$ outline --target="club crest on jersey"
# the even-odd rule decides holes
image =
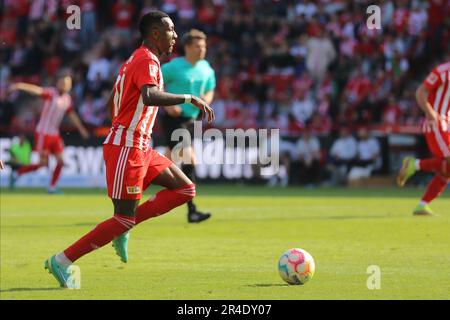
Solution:
[[[157,78],[158,68],[157,66],[153,65],[149,65],[149,72],[151,77]]]
[[[427,82],[433,85],[435,84],[438,79],[437,75],[433,73],[432,73],[427,77],[426,81],[427,79]]]
[[[139,186],[127,186],[126,189],[127,189],[127,193],[130,194],[139,194],[141,191]]]

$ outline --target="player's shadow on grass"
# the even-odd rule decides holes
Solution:
[[[16,288],[4,289],[0,289],[0,293],[12,292],[16,292],[35,291],[48,291],[65,290],[62,288],[56,287],[54,288]]]
[[[280,283],[274,284],[267,283],[263,284],[258,284],[246,285],[249,287],[286,287],[290,285],[286,284],[278,284]]]

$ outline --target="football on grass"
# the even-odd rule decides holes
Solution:
[[[293,248],[286,251],[280,258],[278,263],[278,267],[279,273],[282,279],[286,282],[291,285],[302,285],[309,281],[313,277],[315,270],[315,263],[313,257],[306,251],[302,249],[298,248]]]

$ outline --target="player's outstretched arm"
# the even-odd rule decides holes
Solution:
[[[70,120],[77,128],[81,135],[85,140],[89,138],[89,133],[82,123],[75,111],[74,112],[73,110],[68,113],[68,116]]]
[[[43,94],[44,90],[42,87],[28,83],[18,82],[19,83],[12,84],[9,89],[9,92],[22,91],[26,92],[30,94],[40,96]]]
[[[156,85],[144,85],[141,89],[141,93],[144,104],[148,106],[159,106],[164,107],[182,104],[183,103],[190,103],[202,111],[202,119],[207,113],[208,117],[208,122],[212,122],[214,119],[214,111],[206,102],[199,98],[195,96],[188,94],[175,94],[159,91]]]

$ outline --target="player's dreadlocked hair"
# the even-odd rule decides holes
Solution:
[[[160,26],[162,23],[162,19],[170,16],[167,15],[167,14],[161,11],[155,10],[156,11],[151,11],[144,15],[141,19],[139,25],[139,30],[141,34],[141,35],[144,39],[148,34],[152,27],[156,26]]]

